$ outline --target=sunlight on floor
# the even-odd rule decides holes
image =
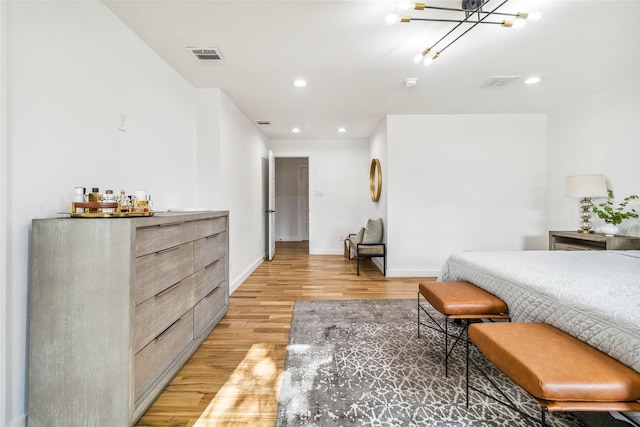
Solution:
[[[197,421],[192,426],[200,427],[231,424],[242,419],[242,424],[254,426],[263,425],[273,425],[274,421],[273,417],[277,408],[277,400],[282,374],[278,369],[276,362],[278,356],[274,344],[253,344],[244,359],[238,366],[228,380],[221,388]]]

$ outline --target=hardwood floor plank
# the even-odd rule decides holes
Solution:
[[[356,262],[340,255],[309,255],[307,242],[278,242],[276,256],[273,261],[262,263],[231,296],[228,312],[207,339],[139,421],[137,426],[161,427],[250,426],[274,426],[280,381],[283,369],[293,307],[296,300],[416,299],[418,283],[436,278],[385,278],[370,260],[361,261],[360,276],[356,276]]]

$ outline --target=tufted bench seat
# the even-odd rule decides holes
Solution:
[[[458,282],[430,282],[418,283],[418,337],[420,336],[421,316],[421,310],[430,318],[434,325],[433,329],[443,333],[445,337],[445,376],[448,376],[448,359],[451,352],[463,335],[471,319],[498,319],[509,320],[508,305],[499,298],[484,290],[468,282],[462,281]],[[455,339],[453,344],[449,347],[449,332],[448,328],[449,320],[465,320],[462,330],[456,335],[452,335]],[[444,316],[444,326],[439,323],[420,302],[421,295],[432,307]]]
[[[528,393],[541,405],[541,426],[545,425],[545,412],[580,411],[602,412],[611,411],[627,412],[640,410],[640,374],[627,366],[572,336],[550,325],[539,323],[486,323],[471,325],[468,329],[469,340],[501,371]],[[469,385],[469,365],[467,362],[467,406],[470,387],[483,394],[483,392]]]

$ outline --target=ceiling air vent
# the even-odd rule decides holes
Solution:
[[[266,120],[258,120],[255,122],[259,125],[270,125],[270,121]]]
[[[493,76],[483,82],[478,88],[484,89],[488,89],[504,87],[519,79],[521,76]]]
[[[209,62],[207,63],[223,62],[224,58],[219,49],[217,48],[187,48],[194,56],[199,62]]]

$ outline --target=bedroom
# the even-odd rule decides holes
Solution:
[[[30,220],[65,210],[73,186],[145,187],[151,192],[158,207],[205,206],[232,211],[231,286],[236,288],[261,261],[263,242],[251,236],[262,236],[260,213],[260,161],[269,148],[281,156],[308,153],[312,159],[311,189],[325,192],[311,200],[311,252],[333,254],[343,251],[338,236],[352,231],[368,217],[384,216],[389,227],[388,244],[395,249],[389,258],[390,274],[434,276],[449,253],[457,249],[544,248],[547,229],[575,227],[577,202],[563,197],[564,176],[591,172],[606,174],[617,194],[637,193],[640,179],[640,75],[638,68],[638,24],[624,27],[633,34],[622,45],[633,63],[616,83],[585,98],[569,102],[548,113],[522,114],[488,114],[482,109],[471,115],[394,115],[386,118],[369,138],[308,141],[268,140],[225,93],[217,89],[195,89],[153,52],[140,38],[99,2],[40,3],[2,2],[3,101],[2,170],[2,257],[0,290],[2,323],[8,327],[0,332],[2,385],[7,426],[22,425],[25,415],[26,338],[28,238]],[[375,205],[368,201],[368,167],[371,157],[382,158],[385,181],[381,202]],[[118,112],[126,109],[130,122],[127,134],[115,130]],[[481,149],[485,169],[476,158],[455,156],[471,148]],[[437,179],[450,165],[457,167],[453,182]],[[620,15],[637,18],[640,14],[624,12],[627,6],[638,8],[638,2],[621,2]],[[483,185],[473,193],[460,195],[459,187],[477,182]],[[430,134],[448,144],[430,147],[421,142]],[[415,179],[427,169],[435,188]],[[627,234],[640,235],[640,224],[629,222]],[[204,113],[216,118],[205,126],[197,119]],[[205,147],[196,143],[203,135],[213,143]],[[409,246],[399,243],[408,236],[416,236]],[[588,52],[595,62],[601,52]],[[460,132],[473,133],[473,142]],[[607,32],[604,21],[595,25]],[[504,172],[493,177],[487,170]],[[345,181],[361,185],[344,186]],[[238,242],[256,242],[245,246]]]

